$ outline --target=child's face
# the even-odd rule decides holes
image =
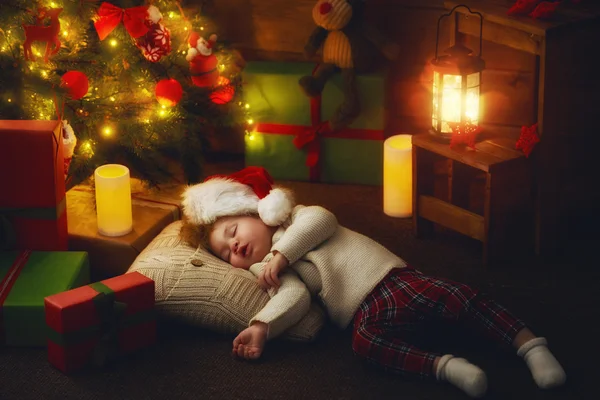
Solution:
[[[214,225],[209,237],[209,244],[211,249],[216,255],[236,268],[248,269],[253,264],[261,261],[270,251],[272,243],[272,237],[274,228],[268,226],[257,217],[251,216],[232,216],[218,219]]]

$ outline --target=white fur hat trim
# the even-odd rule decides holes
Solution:
[[[227,178],[215,178],[189,187],[184,191],[182,204],[184,213],[191,223],[204,225],[214,223],[219,217],[254,214],[258,213],[265,225],[276,226],[284,222],[289,216],[293,207],[293,200],[281,189],[275,188],[270,191],[268,195],[260,199],[250,186]]]

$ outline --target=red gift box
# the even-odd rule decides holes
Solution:
[[[153,344],[156,340],[156,322],[154,310],[154,281],[137,272],[133,272],[53,295],[45,298],[45,312],[48,329],[48,356],[49,362],[64,373],[69,373],[80,369],[89,363],[101,366],[118,354],[129,353]]]
[[[0,120],[0,141],[3,145],[0,149],[0,217],[9,224],[3,224],[5,231],[0,233],[6,243],[0,243],[0,247],[13,247],[24,250],[55,251],[68,250],[68,238],[62,141],[62,124],[58,121]]]

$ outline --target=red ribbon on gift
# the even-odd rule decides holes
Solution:
[[[310,181],[315,182],[319,181],[320,177],[320,165],[319,161],[320,151],[320,138],[332,138],[362,140],[384,140],[384,134],[382,130],[346,128],[338,132],[331,132],[328,127],[321,130],[318,128],[299,125],[276,124],[270,123],[258,123],[255,131],[264,134],[272,134],[295,135],[294,143],[297,148],[306,148],[307,156],[305,164],[309,167],[309,173]],[[326,121],[318,124],[327,126]],[[311,113],[311,117],[316,114]]]
[[[124,26],[129,34],[135,39],[144,35],[149,31],[149,27],[144,23],[148,14],[148,6],[140,6],[123,9],[103,1],[98,11],[98,19],[93,23],[96,29],[100,40],[104,40],[119,24],[122,20]]]
[[[26,264],[31,253],[30,249],[20,252],[2,280],[0,282],[0,343],[4,343],[4,330],[2,312],[2,307],[12,288],[19,276],[22,270]]]
[[[294,135],[293,144],[299,149],[305,148],[307,154],[306,158],[305,165],[309,167],[309,181],[316,182],[320,180],[321,168],[319,161],[321,148],[320,138],[340,138],[366,140],[384,140],[384,135],[382,130],[346,128],[337,132],[332,132],[327,121],[321,121],[321,108],[322,96],[310,97],[310,116],[311,126],[309,127],[298,125],[294,125],[267,123],[258,123],[256,127],[255,131],[263,134],[275,134]],[[318,67],[318,65],[313,70],[313,75]]]

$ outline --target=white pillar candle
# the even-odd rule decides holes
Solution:
[[[132,212],[131,195],[130,176],[129,169],[123,165],[113,164],[109,164],[98,167],[95,171],[95,187],[98,230],[100,234],[107,236],[121,236],[131,232],[133,226],[132,221]]]
[[[404,218],[412,216],[412,135],[402,134],[390,137],[384,141],[384,146],[383,207],[384,213],[389,216]]]

